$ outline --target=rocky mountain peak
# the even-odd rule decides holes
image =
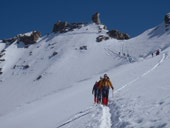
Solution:
[[[170,12],[166,14],[164,18],[165,25],[166,24],[170,24]]]
[[[99,19],[100,13],[99,12],[95,13],[92,17],[92,21],[97,24],[101,24],[100,17]]]

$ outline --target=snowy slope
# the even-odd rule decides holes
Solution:
[[[139,36],[126,41],[111,39],[97,44],[96,37],[102,34],[105,35],[107,31],[103,30],[99,34],[99,28],[103,26],[92,24],[86,25],[79,29],[65,33],[59,34],[52,34],[43,36],[37,43],[26,48],[22,42],[18,43],[15,42],[7,47],[0,43],[0,48],[6,50],[3,57],[5,61],[0,63],[3,73],[0,77],[0,127],[7,128],[46,128],[83,127],[119,128],[132,127],[144,127],[148,128],[155,127],[169,127],[169,119],[167,115],[170,111],[168,95],[170,87],[168,87],[170,80],[168,80],[169,74],[169,54],[170,50],[169,46],[170,32],[165,30],[164,22],[157,27],[148,30]],[[108,74],[115,87],[114,97],[110,102],[109,108],[101,105],[93,105],[93,97],[91,91],[93,85],[104,73]],[[152,58],[150,54],[159,49],[163,50],[160,55]],[[79,50],[83,46],[87,46],[87,50]],[[131,55],[130,57],[122,56],[123,53]],[[26,64],[30,67],[25,68]]]
[[[169,127],[170,125],[169,123],[170,119],[168,116],[170,113],[169,105],[170,105],[169,97],[169,93],[170,89],[168,84],[169,84],[168,76],[165,72],[169,72],[168,66],[165,69],[164,65],[170,65],[169,64],[169,56],[163,53],[162,55],[151,59],[146,60],[139,63],[134,63],[130,65],[124,66],[119,69],[111,70],[109,73],[110,77],[113,81],[116,88],[113,98],[111,93],[111,99],[109,107],[102,106],[98,105],[93,107],[87,111],[82,113],[82,117],[79,118],[73,117],[67,121],[57,127],[63,126],[61,128],[70,128],[75,127],[82,128],[91,127],[110,128],[108,127],[115,128],[127,128],[132,127],[139,128],[143,127],[147,128],[154,127]],[[160,71],[163,74],[160,78]],[[130,75],[132,77],[126,77]],[[164,70],[161,69],[164,68]],[[121,79],[126,78],[127,79]],[[169,51],[170,53],[170,48]]]

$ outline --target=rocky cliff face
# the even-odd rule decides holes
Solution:
[[[29,36],[25,35],[23,36],[19,36],[19,40],[23,42],[25,42],[23,43],[27,45],[28,44],[33,44],[37,42],[37,41],[41,36],[41,32],[37,31],[33,31]]]
[[[125,40],[130,39],[130,36],[126,33],[121,33],[120,31],[116,30],[111,30],[106,33],[112,38],[114,38],[120,40]]]
[[[52,31],[53,32],[57,33],[58,32],[62,33],[70,31],[77,28],[81,28],[84,24],[85,23],[74,23],[68,24],[68,22],[67,21],[63,22],[59,22],[61,21],[57,22],[56,25],[55,23]]]
[[[16,41],[18,42],[21,41],[25,44],[27,45],[28,44],[33,44],[37,42],[37,41],[41,36],[41,32],[37,31],[31,31],[33,32],[22,34],[20,34],[15,37],[8,39],[4,39],[3,38],[2,43],[9,43],[10,44]]]
[[[101,24],[100,17],[99,19],[100,13],[96,12],[98,13],[95,13],[92,17],[92,21],[97,24]]]

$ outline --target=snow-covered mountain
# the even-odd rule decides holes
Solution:
[[[98,128],[132,128],[130,127],[139,128],[170,128],[170,119],[168,115],[170,114],[170,88],[169,71],[170,59],[169,55],[170,51],[170,28],[168,24],[162,23],[156,27],[148,30],[136,37],[128,40],[121,40],[113,39],[105,40],[100,43],[96,42],[96,38],[101,35],[107,35],[108,30],[102,29],[104,25],[99,25],[92,23],[65,33],[53,33],[41,37],[36,44],[26,45],[21,41],[17,40],[11,44],[5,43],[0,43],[0,66],[2,74],[0,76],[0,128],[75,128],[85,128],[89,127]],[[93,85],[104,73],[108,74],[115,88],[114,95],[110,94],[110,98],[109,107],[93,104],[93,96],[91,93]],[[161,51],[160,56],[155,56],[157,50]],[[154,56],[152,57],[152,52]]]

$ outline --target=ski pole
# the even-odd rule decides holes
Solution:
[[[112,98],[114,98],[114,90],[112,90]]]

